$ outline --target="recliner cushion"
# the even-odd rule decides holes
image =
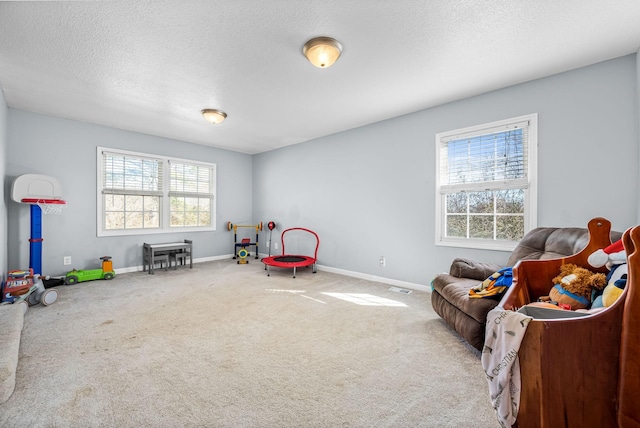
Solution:
[[[466,278],[483,281],[495,272],[502,268],[501,266],[491,263],[483,263],[464,258],[455,258],[451,265],[449,274],[454,277],[459,278]]]
[[[483,325],[486,321],[487,312],[499,304],[499,300],[486,298],[476,299],[469,298],[469,290],[479,285],[480,281],[468,278],[459,278],[449,275],[443,274],[437,276],[433,283],[433,289],[445,299],[450,304]],[[492,271],[488,276],[496,271]]]

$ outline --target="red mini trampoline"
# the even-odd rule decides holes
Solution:
[[[312,266],[312,272],[316,274],[316,269],[317,253],[319,245],[319,238],[317,234],[309,229],[296,227],[284,230],[281,235],[282,249],[282,255],[263,258],[262,262],[266,265],[268,276],[270,276],[270,267],[293,268],[293,277],[295,278],[297,268],[300,267]],[[316,243],[313,257],[304,255],[294,255],[286,254],[285,249],[285,237],[286,233],[291,231],[303,231],[311,234],[315,237]]]

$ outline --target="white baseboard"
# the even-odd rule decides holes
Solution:
[[[430,286],[403,281],[357,272],[325,266],[319,264],[315,266],[319,270],[342,275],[371,281],[378,282],[395,286],[421,291],[431,292],[431,288]],[[259,254],[259,257],[267,257],[267,254]]]
[[[431,287],[424,285],[382,277],[374,275],[334,268],[325,266],[317,265],[317,269],[346,276],[367,280],[374,282],[378,282],[391,285],[420,291],[431,292]]]
[[[429,286],[403,281],[357,272],[320,265],[316,265],[318,271],[319,270],[342,275],[391,285],[414,290],[431,292],[431,287]],[[233,258],[233,254],[229,254],[225,255],[199,258],[194,259],[192,263],[200,263],[228,259]],[[143,270],[143,265],[123,268],[115,269],[116,274],[120,274],[141,271]],[[259,258],[267,257],[267,254],[259,254]]]
[[[196,258],[193,259],[193,263],[200,263],[220,260],[227,259],[231,259],[233,256],[233,254],[227,254],[229,255],[214,256],[210,257]],[[115,269],[114,270],[116,274],[121,274],[142,271],[144,266],[139,265],[135,266]]]

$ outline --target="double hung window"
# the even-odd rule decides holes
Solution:
[[[443,133],[436,134],[436,222],[436,244],[463,247],[510,250],[530,230],[536,226],[536,178],[537,116],[535,114]]]

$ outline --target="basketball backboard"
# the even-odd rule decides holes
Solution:
[[[25,174],[16,178],[13,183],[11,193],[13,200],[22,204],[23,199],[33,199],[42,200],[47,199],[51,200],[56,199],[62,199],[62,187],[58,180],[52,177],[38,174]]]

